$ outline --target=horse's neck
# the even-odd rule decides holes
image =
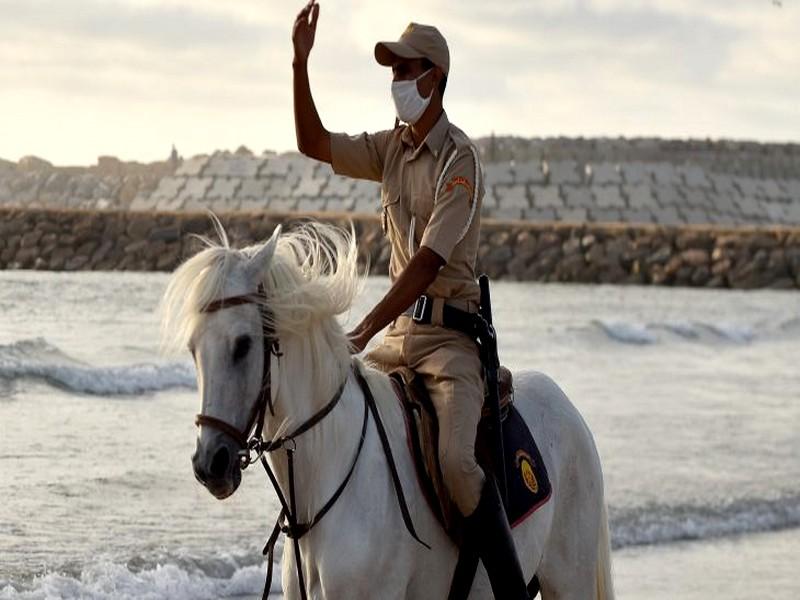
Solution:
[[[310,429],[299,436],[290,447],[296,448],[293,453],[298,519],[306,522],[321,508],[346,476],[358,446],[363,419],[364,400],[350,367],[350,361],[337,360],[341,355],[341,348],[310,348],[307,339],[281,339],[283,356],[273,361],[278,380],[274,405],[275,417],[268,417],[264,432],[272,439],[290,434],[324,408],[334,397],[346,376],[347,380],[337,405]],[[286,451],[276,450],[270,458],[283,493],[288,502],[289,477]]]

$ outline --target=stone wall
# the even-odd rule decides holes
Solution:
[[[27,156],[15,163],[0,159],[0,205],[31,208],[76,208],[89,209],[128,208],[137,196],[150,195],[156,188],[161,179],[173,173],[179,164],[176,156],[171,160],[145,164],[136,162],[124,162],[113,156],[100,156],[96,165],[85,167],[58,167],[38,157]]]
[[[483,218],[545,223],[628,223],[632,224],[753,226],[800,225],[800,145],[749,142],[644,138],[533,138],[494,137],[476,140],[483,157],[485,195],[482,208]],[[329,166],[294,153],[256,155],[243,147],[234,152],[217,152],[180,161],[175,152],[171,160],[147,165],[124,163],[112,157],[102,157],[94,168],[57,168],[32,156],[15,163],[0,160],[0,205],[30,208],[50,207],[120,209],[148,212],[212,210],[217,213],[269,211],[299,213],[329,212],[373,215],[380,210],[380,189],[378,183],[335,176]]]
[[[800,288],[800,228],[768,228],[670,227],[651,225],[555,224],[485,221],[479,253],[479,269],[496,278],[532,281],[675,285],[744,288],[769,287]],[[201,213],[178,212],[142,213],[123,211],[27,210],[0,208],[0,269],[99,270],[171,270],[200,247],[191,233],[214,235],[208,216]],[[386,274],[389,253],[376,215],[318,214],[320,218],[345,226],[353,222],[364,257],[369,257],[372,274]],[[221,216],[233,244],[240,246],[266,239],[276,224],[289,222],[296,214],[262,213],[232,213]]]

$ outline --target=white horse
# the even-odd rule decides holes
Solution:
[[[217,499],[231,495],[240,483],[239,441],[247,437],[253,420],[262,421],[264,438],[275,439],[292,432],[331,402],[343,385],[340,400],[318,423],[294,439],[296,520],[308,523],[345,480],[359,448],[366,407],[363,392],[353,373],[354,361],[365,373],[387,432],[413,524],[429,549],[413,539],[404,524],[374,419],[369,420],[360,455],[340,497],[321,521],[298,541],[285,541],[281,576],[286,599],[300,598],[295,557],[300,556],[305,587],[309,598],[342,599],[446,599],[458,553],[424,498],[407,445],[404,418],[388,376],[362,366],[350,355],[348,340],[336,316],[348,310],[361,287],[354,236],[331,226],[312,223],[280,236],[279,227],[267,242],[242,249],[231,248],[221,226],[215,221],[221,243],[205,240],[207,246],[175,271],[162,300],[162,330],[167,346],[190,350],[195,359],[202,412],[211,422],[201,422],[193,464],[197,477]],[[516,374],[514,402],[536,438],[553,488],[551,499],[512,531],[526,579],[538,575],[543,599],[613,599],[607,518],[600,461],[590,431],[573,404],[550,378],[534,371]],[[274,452],[268,458],[283,496],[289,497],[288,453]],[[262,386],[265,359],[271,375],[270,398],[274,413],[254,413]],[[486,573],[480,566],[469,598],[493,598]],[[280,343],[280,353],[272,354],[262,342],[265,322]],[[213,424],[229,423],[230,431]]]

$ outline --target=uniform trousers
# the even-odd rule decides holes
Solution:
[[[445,485],[462,515],[469,516],[479,504],[485,476],[475,457],[475,441],[484,398],[481,364],[476,344],[464,333],[435,324],[419,324],[407,316],[401,315],[389,328],[381,344],[367,354],[366,359],[376,367],[387,372],[397,367],[410,368],[422,377],[438,417],[439,429],[438,452]]]

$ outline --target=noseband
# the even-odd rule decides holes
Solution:
[[[260,392],[252,407],[244,429],[240,430],[222,419],[200,413],[195,416],[195,425],[212,427],[228,435],[240,445],[240,465],[243,469],[252,464],[250,447],[260,445],[262,431],[267,409],[274,415],[274,409],[272,404],[270,359],[271,355],[280,356],[280,347],[264,300],[266,296],[263,285],[259,284],[256,294],[233,296],[213,301],[201,309],[201,313],[212,313],[223,309],[246,304],[257,304],[262,323],[263,343],[263,365]],[[253,436],[248,436],[255,426]]]

